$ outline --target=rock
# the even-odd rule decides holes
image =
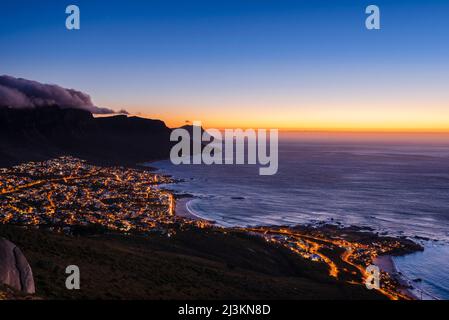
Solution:
[[[29,294],[35,294],[35,287],[32,270],[25,257],[19,248],[6,239],[0,238],[0,283],[8,286],[16,290]]]

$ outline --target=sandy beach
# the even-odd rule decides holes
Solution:
[[[374,264],[380,268],[380,270],[388,273],[392,275],[396,273],[397,273],[397,269],[391,256],[387,255],[383,255],[385,256],[379,256],[374,259]]]
[[[181,199],[176,199],[176,203],[175,212],[177,216],[178,216],[192,220],[199,220],[199,218],[188,211],[186,206],[187,204],[191,199],[189,198],[179,198]]]
[[[189,202],[194,198],[189,197],[187,198],[180,198],[176,199],[175,214],[180,217],[195,221],[201,221],[199,220],[205,221],[209,221],[210,223],[214,223],[213,221],[207,220],[200,217],[194,214],[190,211],[189,211],[187,207]]]
[[[391,255],[385,255],[383,256],[379,256],[374,259],[373,263],[380,268],[380,270],[388,273],[399,282],[403,286],[399,289],[403,294],[415,300],[420,300],[417,292],[409,287],[409,281],[402,276],[399,272]]]

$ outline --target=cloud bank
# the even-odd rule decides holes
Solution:
[[[72,89],[67,89],[57,85],[45,84],[30,80],[3,75],[5,76],[0,76],[0,106],[6,106],[14,108],[38,108],[44,106],[57,105],[63,108],[75,108],[89,111],[94,114],[112,114],[117,113],[110,109],[95,106],[88,94]]]

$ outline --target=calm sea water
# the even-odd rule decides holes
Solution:
[[[163,172],[185,180],[185,182],[169,186],[172,190],[189,193],[195,196],[187,205],[189,211],[198,216],[215,221],[222,226],[270,225],[291,225],[323,221],[371,227],[377,230],[397,235],[417,236],[439,241],[426,241],[426,252],[397,259],[396,263],[399,269],[413,279],[422,278],[421,286],[432,295],[449,299],[449,276],[445,270],[449,264],[449,251],[447,245],[449,241],[449,136],[365,136],[361,138],[347,135],[330,136],[313,134],[285,134],[280,137],[279,154],[279,172],[273,176],[258,176],[258,166],[230,165],[188,165],[174,166],[168,161],[152,163]]]

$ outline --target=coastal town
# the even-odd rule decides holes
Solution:
[[[325,264],[328,269],[330,277],[337,278],[353,284],[365,285],[370,273],[366,271],[369,265],[376,265],[376,257],[383,256],[400,255],[421,250],[420,246],[410,240],[387,237],[381,237],[371,232],[357,228],[343,228],[332,225],[323,225],[321,226],[298,226],[290,228],[284,227],[272,227],[244,228],[248,232],[263,236],[266,240],[283,246],[306,259]],[[407,289],[407,285],[401,282],[397,274],[390,274],[381,270],[378,291],[390,299],[395,300],[409,300],[414,298]]]
[[[327,225],[319,227],[304,226],[290,227],[281,227],[271,226],[239,228],[225,228],[215,227],[212,222],[186,217],[177,216],[175,210],[176,200],[172,193],[161,188],[161,185],[175,182],[172,178],[156,174],[143,168],[107,167],[97,166],[73,157],[61,157],[53,160],[26,163],[6,169],[0,169],[0,223],[42,228],[70,235],[81,228],[88,228],[95,232],[147,233],[159,232],[169,236],[184,226],[192,226],[200,228],[214,228],[223,232],[242,232],[262,237],[267,241],[284,247],[304,258],[326,266],[329,272],[329,276],[353,284],[364,285],[368,275],[365,270],[380,255],[402,254],[419,250],[418,246],[409,240],[383,237],[356,229],[347,229]],[[386,272],[382,272],[380,292],[391,299],[411,299],[397,279]]]
[[[145,232],[161,229],[165,226],[177,222],[174,212],[174,205],[175,201],[172,194],[159,189],[158,185],[171,182],[170,178],[154,174],[146,170],[142,170],[117,167],[100,167],[89,164],[84,161],[71,157],[63,157],[39,163],[35,162],[22,164],[8,169],[0,169],[0,223],[30,226],[49,227],[69,234],[74,227],[85,226],[94,226],[100,228],[125,232],[134,231]]]

